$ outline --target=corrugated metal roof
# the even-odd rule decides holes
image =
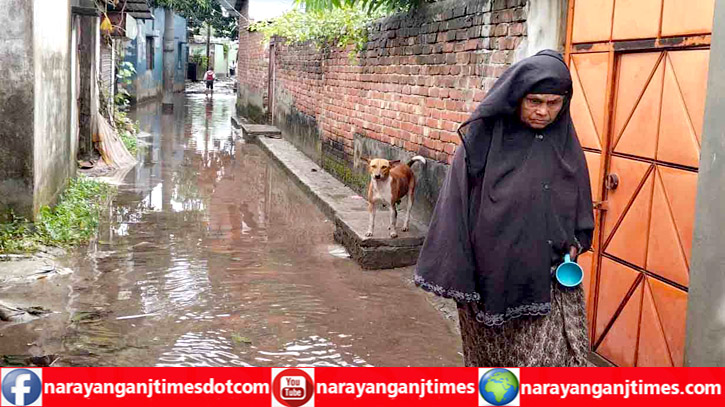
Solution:
[[[154,18],[149,5],[148,6],[147,0],[118,0],[114,6],[113,1],[105,1],[109,4],[109,11],[119,12],[123,11],[137,19],[152,19]]]

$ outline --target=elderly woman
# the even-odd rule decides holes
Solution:
[[[552,272],[568,252],[574,257],[590,247],[594,227],[590,183],[585,159],[570,117],[569,108],[572,92],[571,75],[560,54],[547,49],[512,66],[501,76],[472,115],[461,127],[462,147],[458,149],[437,203],[415,274],[416,285],[441,296],[455,299],[458,304],[466,366],[584,366],[588,349],[586,316],[582,287],[566,288],[556,282]]]

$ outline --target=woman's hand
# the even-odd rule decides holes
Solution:
[[[570,248],[569,253],[571,261],[576,261],[577,257],[578,257],[579,251],[577,247],[572,245]]]

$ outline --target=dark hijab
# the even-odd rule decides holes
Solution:
[[[461,127],[463,147],[457,150],[446,180],[441,190],[415,273],[415,283],[423,289],[460,302],[475,302],[478,321],[488,325],[499,325],[510,319],[526,315],[544,315],[550,311],[551,269],[573,245],[585,251],[590,247],[594,225],[589,177],[585,159],[570,117],[569,107],[572,91],[571,75],[560,54],[547,49],[512,66],[501,76],[472,115]],[[524,96],[531,93],[565,95],[564,105],[553,123],[541,130],[533,129],[520,122],[518,109]]]

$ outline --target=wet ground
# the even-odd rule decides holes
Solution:
[[[239,366],[460,366],[460,340],[449,322],[430,304],[428,296],[410,284],[411,268],[370,272],[360,269],[332,239],[333,225],[292,181],[255,144],[247,144],[235,136],[229,120],[234,110],[235,95],[218,93],[212,100],[201,93],[178,97],[173,115],[162,115],[159,104],[144,104],[135,112],[148,146],[139,153],[139,164],[127,174],[101,228],[98,241],[60,261],[65,269],[73,272],[0,288],[0,300],[18,305],[41,305],[54,312],[26,323],[0,323],[0,355],[59,355],[56,365]]]

